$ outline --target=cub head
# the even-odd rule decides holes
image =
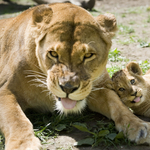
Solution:
[[[56,108],[61,112],[67,113],[70,112],[79,112],[85,107],[86,103],[86,97],[90,94],[92,87],[94,81],[99,79],[100,76],[105,68],[107,61],[108,52],[110,48],[111,44],[111,40],[116,30],[116,21],[115,17],[111,14],[101,15],[95,18],[89,13],[85,10],[72,4],[67,3],[61,4],[45,5],[39,6],[33,11],[32,20],[32,36],[34,36],[36,43],[36,56],[39,66],[43,73],[47,76],[46,83],[48,89],[52,94],[55,98],[56,104]]]
[[[141,69],[138,64],[134,62],[130,62],[126,67],[125,69],[118,71],[117,72],[113,74],[112,79],[107,85],[107,87],[113,89],[118,95],[125,105],[126,105],[131,108],[134,106],[136,106],[140,105],[143,101],[144,94],[146,90],[145,88],[146,88],[145,82],[142,76],[142,72]]]

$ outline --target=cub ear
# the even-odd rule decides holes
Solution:
[[[108,14],[100,15],[97,17],[96,18],[96,19],[99,24],[103,29],[104,30],[106,31],[104,32],[110,32],[110,36],[111,38],[115,35],[115,31],[117,31],[117,24],[115,16],[113,14],[107,13]]]
[[[107,80],[105,84],[105,87],[109,89],[114,90],[113,82],[110,78],[110,80]]]
[[[33,24],[36,25],[38,23],[43,23],[48,24],[50,21],[52,17],[53,13],[52,9],[47,5],[39,5],[41,6],[37,6],[35,10],[33,12],[32,16]]]
[[[126,68],[129,73],[138,75],[142,75],[143,74],[141,69],[138,63],[134,62],[129,62],[131,63],[127,64]]]

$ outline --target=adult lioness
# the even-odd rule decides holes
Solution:
[[[109,86],[111,85],[111,89],[114,89],[119,96],[123,103],[129,107],[133,110],[135,114],[142,115],[149,117],[150,117],[150,69],[145,75],[141,75],[143,74],[141,69],[137,62],[129,62],[131,63],[127,64],[126,68],[118,71],[112,76],[112,83],[110,84],[109,82]]]
[[[87,103],[91,110],[101,113],[114,120],[117,129],[127,134],[129,139],[138,143],[150,142],[150,125],[134,116],[122,103],[117,95],[114,91],[104,88],[100,89],[103,87],[103,81],[110,79],[105,68],[107,61],[108,52],[111,45],[111,39],[116,29],[116,21],[114,16],[110,14],[100,15],[94,19],[86,10],[74,5],[65,3],[67,4],[61,4],[43,5],[35,7],[24,12],[17,17],[0,21],[0,106],[0,127],[6,139],[6,150],[26,150],[30,149],[34,150],[38,150],[40,146],[40,142],[34,135],[32,125],[23,112],[28,108],[33,108],[42,111],[52,111],[56,109],[63,113],[79,112],[84,108]]]

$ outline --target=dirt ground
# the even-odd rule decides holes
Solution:
[[[150,43],[150,0],[97,0],[96,2],[95,9],[99,11],[101,13],[105,13],[107,12],[115,14],[118,24],[119,28],[118,32],[116,36],[113,40],[112,49],[118,48],[117,49],[122,52],[121,53],[121,57],[122,56],[130,60],[135,60],[137,61],[146,60],[150,61],[150,45],[146,45]],[[61,135],[56,138],[52,139],[49,140],[49,144],[44,146],[46,149],[53,150],[101,150],[100,146],[95,148],[91,147],[82,147],[78,148],[73,146],[76,141],[81,139],[88,135],[85,133],[81,133],[81,132],[77,130],[72,133],[66,133]],[[0,0],[0,19],[5,18],[12,17],[16,15],[21,11],[28,8],[32,5],[32,6],[36,4],[35,3],[28,0],[29,1],[17,1],[20,2],[13,6],[7,3]],[[119,150],[149,150],[150,148],[150,147],[146,146],[128,146],[122,145],[124,146],[118,146],[117,149]],[[122,27],[127,26],[130,28],[130,31],[127,31]],[[111,147],[106,149],[108,150],[110,149],[113,150],[117,148]],[[108,62],[108,66],[110,66],[112,62]],[[14,13],[15,11],[15,14],[11,14]]]

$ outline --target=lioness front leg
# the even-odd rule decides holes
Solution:
[[[0,108],[0,124],[1,130],[3,133],[5,137],[5,150],[39,150],[41,145],[39,139],[34,136],[33,128],[32,125],[21,109],[19,105],[16,100],[15,96],[10,92],[6,90],[0,92],[0,101],[1,99]]]
[[[122,131],[127,138],[132,141],[134,141],[137,143],[145,143],[145,142],[150,144],[150,124],[146,122],[141,120],[137,117],[122,103],[117,95],[114,91],[107,89],[100,89],[91,94],[91,95],[89,96],[93,98],[88,100],[88,105],[91,110],[98,112],[110,118],[115,122],[116,128],[120,133]]]

